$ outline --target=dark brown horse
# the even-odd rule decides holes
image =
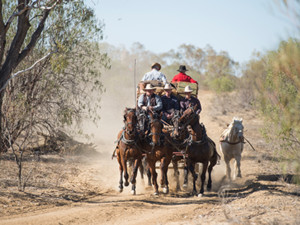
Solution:
[[[193,107],[189,107],[183,114],[179,120],[180,124],[190,125],[192,130],[191,133],[191,139],[190,144],[187,150],[188,157],[186,158],[187,168],[185,168],[185,177],[184,182],[187,183],[188,173],[188,169],[192,173],[193,179],[193,194],[197,195],[196,186],[196,182],[197,176],[195,172],[195,163],[202,163],[203,166],[201,176],[201,186],[200,191],[198,196],[202,196],[204,192],[204,184],[206,176],[207,169],[209,177],[208,179],[207,190],[210,190],[212,185],[211,173],[213,168],[217,163],[220,156],[218,155],[215,144],[207,135],[204,125],[199,123],[199,116],[195,113],[195,109]]]
[[[139,146],[146,154],[146,160],[151,173],[152,181],[155,190],[154,194],[157,195],[158,193],[157,175],[155,167],[157,161],[160,161],[161,177],[161,181],[160,183],[164,193],[168,193],[169,191],[168,180],[167,176],[168,168],[172,158],[172,149],[166,141],[166,138],[170,138],[163,133],[162,128],[163,130],[163,125],[161,121],[161,115],[148,111],[149,118],[149,130],[146,135],[151,139],[146,138],[138,140]]]
[[[124,123],[125,125],[124,129],[119,132],[118,137],[118,142],[116,150],[117,158],[119,165],[120,172],[119,191],[122,192],[123,190],[123,173],[124,171],[125,186],[129,185],[128,179],[129,177],[127,169],[127,161],[131,159],[133,166],[133,174],[131,178],[132,188],[132,194],[136,194],[136,178],[139,165],[140,167],[142,157],[142,153],[137,146],[137,139],[138,137],[136,127],[137,123],[136,110],[132,109],[126,108],[124,112]]]

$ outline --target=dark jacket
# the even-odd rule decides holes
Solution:
[[[199,100],[196,98],[192,96],[190,97],[192,98],[188,99],[184,98],[181,102],[180,100],[180,106],[183,112],[184,111],[188,108],[191,107],[192,107],[196,105],[197,105],[196,112],[196,114],[200,114],[200,113],[202,110],[201,104]]]

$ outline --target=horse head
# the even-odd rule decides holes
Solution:
[[[135,134],[136,130],[137,120],[136,111],[135,109],[127,108],[124,111],[124,115],[125,131],[126,133],[131,136]]]
[[[200,120],[198,120],[198,115],[196,113],[197,105],[193,106],[191,106],[184,111],[182,115],[179,119],[179,123],[180,123],[185,125],[183,126],[192,125],[196,122]]]
[[[228,137],[230,142],[243,141],[243,131],[244,127],[242,123],[243,120],[238,118],[234,117],[230,125],[229,124],[229,128]]]
[[[147,113],[149,113],[150,119],[150,134],[148,135],[152,136],[152,145],[155,146],[155,145],[159,146],[161,144],[160,142],[160,138],[162,134],[163,125],[161,121],[162,113],[158,114],[151,111],[151,110]]]

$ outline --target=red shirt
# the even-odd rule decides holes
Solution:
[[[181,72],[180,73],[174,76],[171,82],[176,82],[180,81],[193,83],[197,83],[197,81],[196,81],[189,76]]]

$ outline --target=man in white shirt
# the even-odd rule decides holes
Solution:
[[[163,73],[159,72],[161,68],[161,65],[158,63],[154,63],[151,67],[152,70],[151,71],[146,73],[143,77],[141,81],[148,81],[155,80],[163,82],[165,85],[167,82],[166,76]]]

